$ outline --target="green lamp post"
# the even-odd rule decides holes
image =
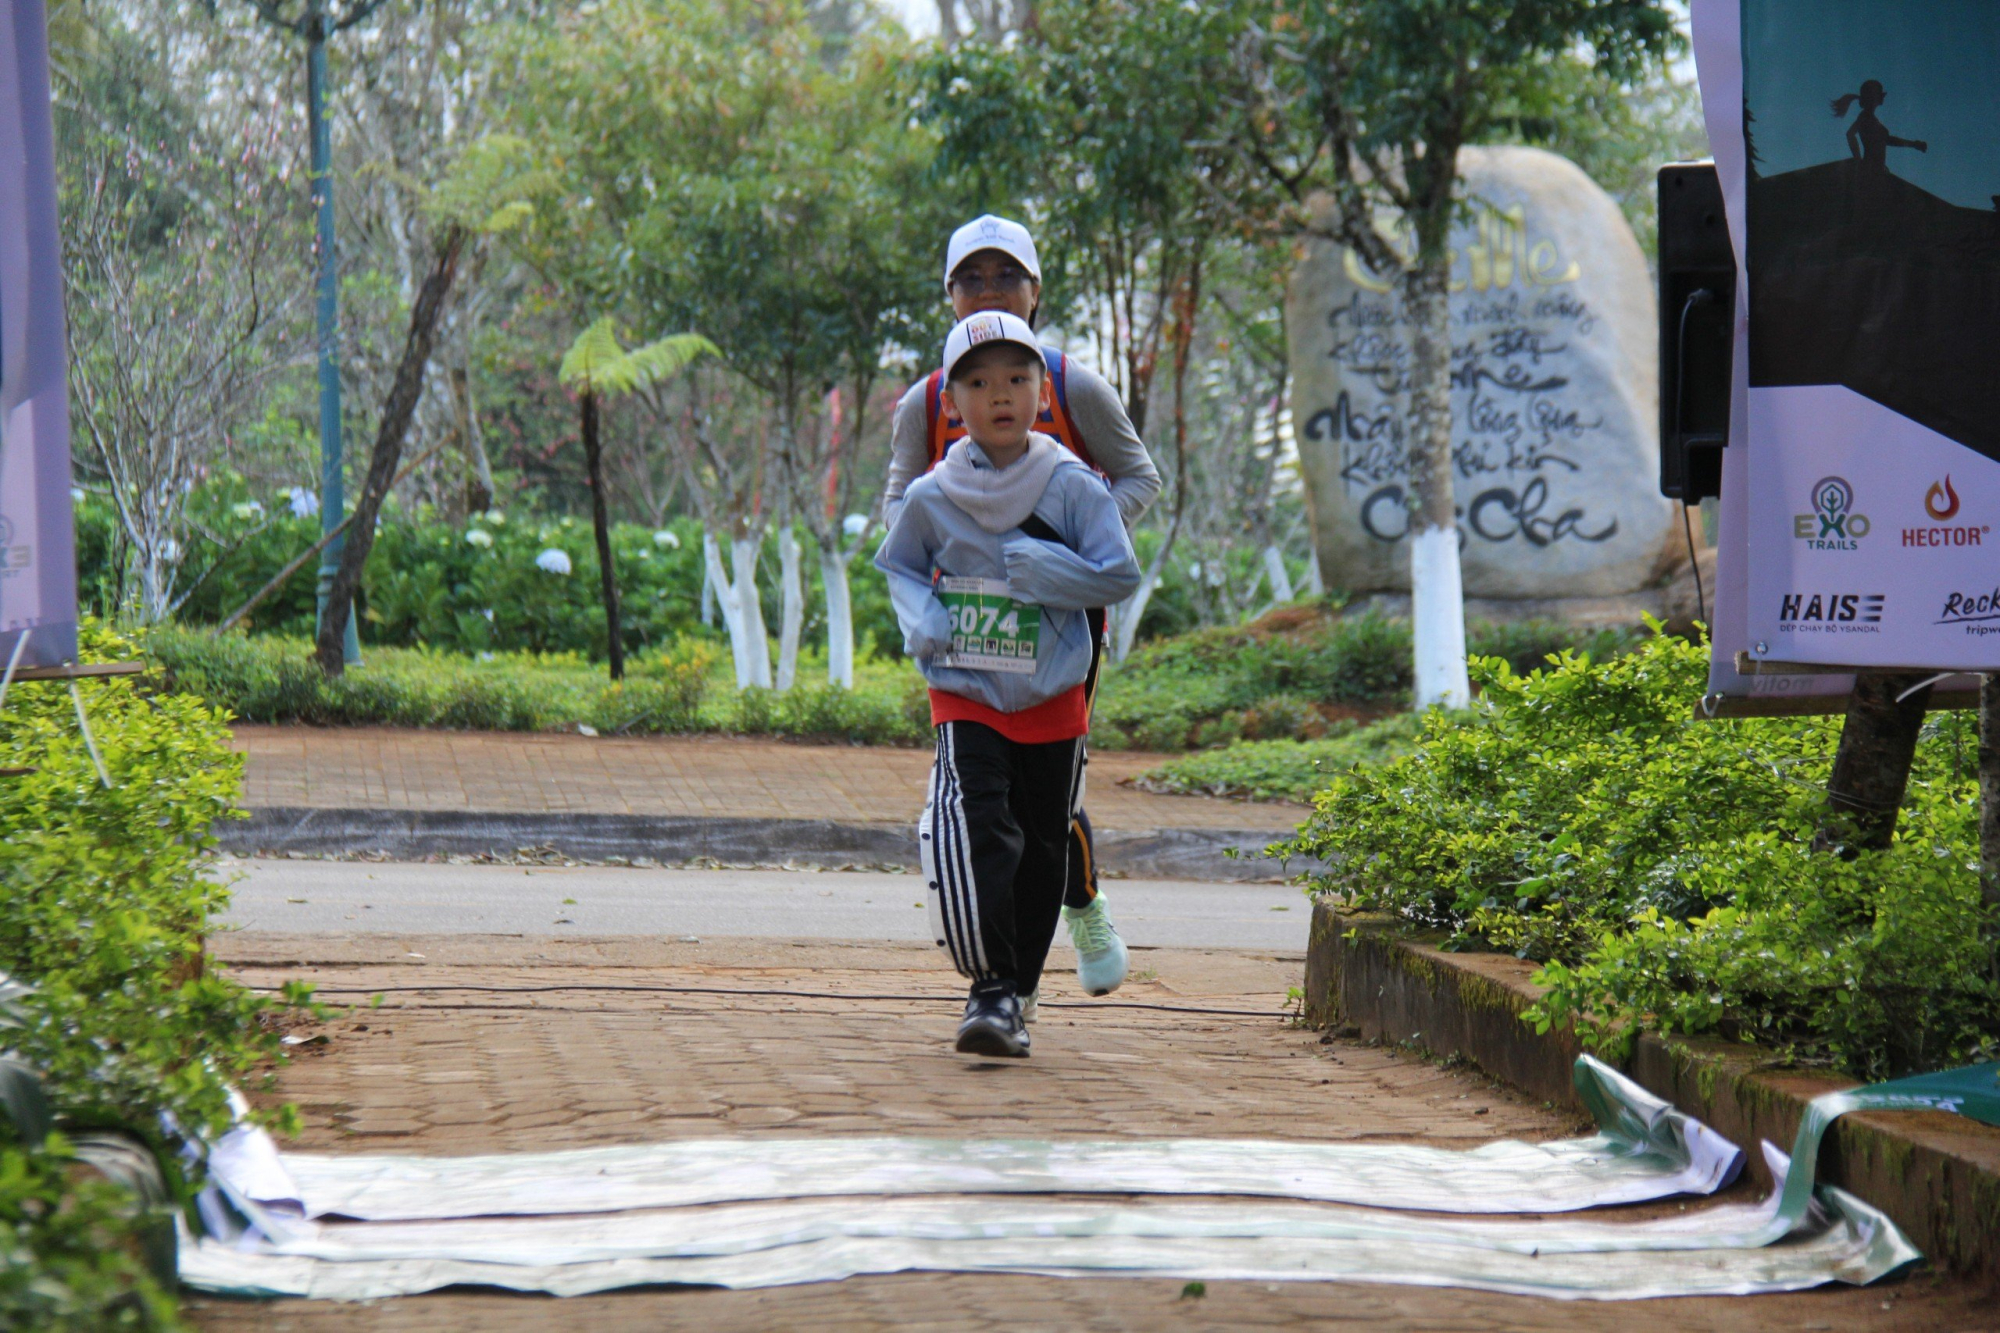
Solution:
[[[316,306],[321,462],[320,513],[323,534],[334,532],[345,516],[338,331],[338,276],[334,219],[330,129],[326,110],[327,38],[368,18],[384,0],[361,0],[343,12],[330,16],[323,0],[307,0],[302,14],[289,18],[280,6],[267,0],[251,0],[261,17],[272,25],[302,37],[307,44],[310,180],[316,215]],[[340,562],[345,535],[335,535],[323,548],[318,574],[317,611],[323,615],[331,584]],[[355,619],[351,616],[345,629],[344,658],[351,665],[360,661]]]

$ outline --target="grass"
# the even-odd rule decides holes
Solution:
[[[1334,724],[1325,736],[1310,740],[1247,741],[1187,755],[1143,773],[1135,785],[1150,791],[1270,801],[1287,800],[1305,803],[1335,774],[1410,753],[1421,730],[1421,719],[1413,713],[1400,713],[1369,724],[1345,721]]]
[[[395,726],[517,731],[577,731],[606,735],[714,733],[774,736],[808,741],[923,746],[932,739],[925,690],[912,665],[871,655],[858,661],[852,690],[827,685],[823,651],[802,651],[796,688],[787,692],[736,689],[727,652],[710,640],[688,638],[629,658],[627,680],[616,684],[581,652],[451,652],[432,647],[365,646],[363,664],[331,682],[319,676],[304,638],[163,627],[147,635],[147,652],[164,667],[173,687],[199,696],[250,723]],[[1410,648],[1407,625],[1374,617],[1339,620],[1325,604],[1296,604],[1247,627],[1197,631],[1148,644],[1122,664],[1106,664],[1091,733],[1093,747],[1174,752],[1225,747],[1226,757],[1158,780],[1260,798],[1295,797],[1310,784],[1315,759],[1330,772],[1400,733],[1363,726],[1401,710],[1407,697]],[[1582,647],[1600,656],[1621,651],[1637,634],[1530,625],[1471,627],[1474,648],[1528,668],[1559,647]],[[1239,742],[1305,742],[1312,748],[1239,746]]]
[[[148,634],[145,649],[165,670],[173,688],[199,695],[245,722],[274,724],[377,725],[508,731],[576,731],[608,736],[716,732],[873,744],[925,744],[930,736],[927,707],[913,671],[903,665],[873,660],[859,664],[852,692],[824,684],[824,660],[802,654],[799,687],[783,695],[764,690],[735,690],[730,665],[710,644],[695,641],[630,659],[626,680],[616,683],[579,653],[489,653],[471,656],[426,648],[366,647],[363,664],[328,682],[317,672],[307,640],[278,636],[210,635],[204,631],[165,627]]]

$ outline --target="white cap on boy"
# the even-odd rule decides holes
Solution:
[[[981,311],[973,314],[957,324],[950,332],[945,344],[943,367],[945,378],[949,381],[954,365],[978,346],[999,342],[1009,342],[1021,345],[1040,357],[1040,345],[1028,324],[1017,316],[1003,311]]]
[[[1018,261],[1037,282],[1042,278],[1036,249],[1029,231],[1019,223],[988,214],[973,220],[954,232],[948,246],[944,277],[948,296],[951,277],[959,265],[971,254],[988,249],[1001,251]]]

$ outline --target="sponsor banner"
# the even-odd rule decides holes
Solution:
[[[1867,0],[1696,0],[1695,43],[1705,109],[1740,267],[1736,400],[1724,489],[1714,690],[1733,694],[1750,680],[1733,672],[1734,651],[1776,662],[1976,670],[2000,668],[2000,380],[1990,361],[2000,338],[2000,160],[1991,153],[1992,126],[2000,123],[2000,7],[1974,0],[1912,0],[1888,13]]]
[[[46,33],[42,0],[8,0],[0,10],[0,668],[12,657],[24,632],[29,636],[20,664],[45,667],[75,660],[77,640],[77,609],[59,238],[56,215]]]

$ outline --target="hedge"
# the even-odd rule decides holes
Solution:
[[[138,1223],[114,1186],[76,1179],[66,1132],[114,1125],[149,1141],[183,1204],[197,1182],[179,1177],[181,1136],[217,1133],[231,1122],[228,1090],[280,1055],[271,1002],[204,967],[205,924],[228,896],[215,877],[214,822],[234,815],[242,775],[219,709],[189,695],[158,692],[153,682],[121,678],[86,681],[79,687],[110,784],[101,781],[62,683],[16,681],[0,706],[0,768],[32,770],[0,778],[0,971],[33,987],[0,1022],[0,1045],[40,1072],[59,1118],[58,1132],[39,1142],[0,1123],[0,1327],[88,1330],[177,1327],[170,1302],[139,1261]],[[139,645],[87,624],[84,660],[132,660]]]
[[[1310,885],[1445,933],[1451,947],[1500,949],[1544,963],[1537,979],[1552,988],[1535,1015],[1542,1024],[1572,1021],[1593,1047],[1621,1052],[1640,1027],[1757,1040],[1795,1059],[1836,1066],[1864,1080],[1994,1057],[2000,1050],[2000,994],[1978,882],[1975,716],[1940,712],[1927,720],[1893,846],[1844,855],[1814,850],[1840,718],[1694,720],[1707,672],[1707,647],[1660,635],[1630,654],[1603,661],[1572,652],[1525,676],[1495,658],[1473,664],[1481,698],[1463,720],[1433,715],[1411,755],[1333,777],[1288,851],[1319,857],[1334,868]]]

